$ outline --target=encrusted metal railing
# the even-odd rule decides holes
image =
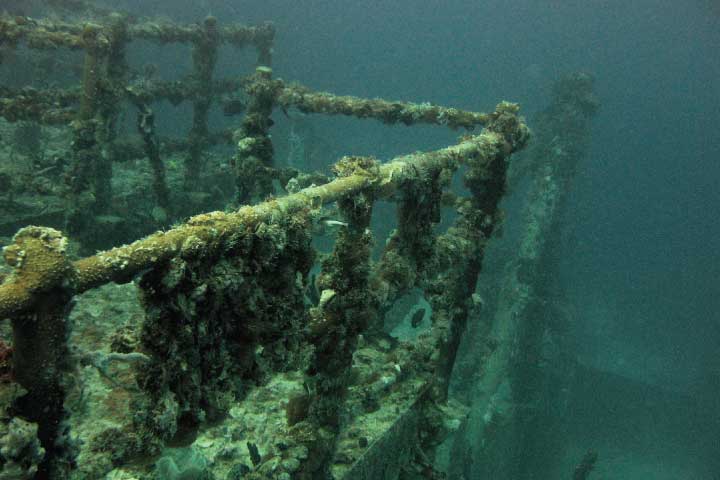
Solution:
[[[86,48],[83,88],[60,91],[3,91],[0,114],[57,123],[63,115],[47,113],[47,107],[75,119],[75,151],[79,169],[103,156],[116,139],[97,126],[113,124],[120,100],[129,99],[140,107],[139,127],[159,184],[163,174],[149,102],[161,98],[192,99],[194,111],[186,168],[190,175],[197,167],[199,145],[207,140],[208,101],[219,91],[243,90],[249,99],[240,128],[234,132],[238,202],[248,204],[235,211],[196,215],[183,224],[138,241],[74,261],[67,257],[65,238],[57,229],[30,226],[19,231],[3,254],[13,271],[0,286],[0,317],[12,320],[14,378],[27,392],[17,401],[19,417],[38,425],[37,435],[45,451],[44,461],[25,461],[47,478],[102,478],[111,468],[143,469],[131,459],[161,453],[163,446],[189,425],[212,429],[211,422],[264,408],[263,435],[244,430],[227,440],[248,446],[230,457],[218,455],[215,468],[232,478],[317,478],[322,472],[338,478],[394,478],[401,468],[431,476],[433,469],[426,456],[445,437],[449,378],[461,337],[473,306],[472,298],[487,242],[500,218],[498,204],[503,195],[509,156],[525,146],[529,135],[515,105],[503,102],[489,115],[430,105],[336,96],[276,80],[266,65],[247,78],[221,83],[211,81],[215,50],[220,41],[257,46],[261,62],[269,60],[272,28],[219,28],[213,20],[191,27],[143,23],[131,24],[116,16],[108,28],[2,18],[0,36],[6,42],[24,41],[33,48]],[[137,280],[146,315],[131,341],[92,365],[119,358],[138,363],[132,416],[95,434],[77,453],[70,449],[60,426],[68,414],[64,406],[74,358],[66,342],[69,327],[66,320],[73,295],[113,282],[122,283]],[[277,106],[315,113],[341,114],[403,124],[428,123],[484,130],[444,149],[404,156],[382,164],[369,157],[344,157],[335,166],[335,180],[270,200],[273,158],[269,116]],[[194,82],[127,87],[99,67],[123,70],[122,44],[137,38],[194,42]],[[431,320],[418,338],[383,350],[383,315],[404,293],[419,287],[432,308]],[[341,216],[333,252],[323,255],[317,278],[309,275],[317,254],[310,244],[312,227],[325,205],[336,202]],[[389,239],[379,262],[371,262],[372,233],[369,228],[374,205],[380,198],[398,202],[398,228]],[[442,235],[436,231],[442,205],[456,209],[454,224]],[[463,165],[468,197],[449,192],[451,177]],[[382,449],[400,431],[407,441],[391,453]],[[74,429],[91,428],[77,421]]]
[[[462,164],[472,162],[489,163],[498,152],[507,147],[505,137],[492,131],[486,131],[478,135],[467,139],[457,145],[433,152],[411,154],[378,166],[377,171],[354,173],[324,185],[307,188],[295,193],[253,206],[244,207],[233,213],[216,212],[195,216],[182,225],[165,232],[159,232],[137,242],[73,262],[75,292],[79,293],[112,281],[126,281],[144,270],[186,252],[189,247],[202,250],[216,248],[235,233],[255,230],[259,223],[302,210],[312,210],[347,196],[355,195],[370,187],[378,187],[384,196],[393,195],[399,186],[417,176],[419,169],[434,169],[454,171]],[[47,271],[34,271],[34,267],[24,261],[26,254],[20,253],[9,256],[24,259],[7,263],[18,266],[17,279],[0,285],[0,319],[16,315],[34,304],[33,292],[50,290],[58,281],[52,273],[53,265],[51,261],[42,261],[39,267]],[[512,114],[514,108],[511,104],[501,105],[506,114]],[[34,230],[31,236],[41,243],[43,235]],[[491,115],[500,118],[502,110]],[[47,247],[48,255],[55,249]],[[27,238],[27,232],[17,238]],[[9,252],[14,251],[14,247],[8,247]],[[44,251],[38,248],[36,255]]]
[[[3,43],[14,45],[24,41],[31,49],[55,49],[61,47],[72,49],[85,49],[87,45],[85,37],[89,30],[104,29],[102,24],[83,24],[62,22],[55,20],[5,16],[0,18],[0,33]],[[109,20],[122,19],[127,25],[127,41],[138,40],[146,40],[161,44],[176,43],[188,43],[200,41],[206,37],[207,25],[180,25],[167,22],[146,20],[136,21],[118,14],[108,16]],[[253,46],[257,48],[263,65],[268,62],[274,39],[274,28],[270,22],[259,26],[232,25],[217,28],[217,40],[238,47]]]

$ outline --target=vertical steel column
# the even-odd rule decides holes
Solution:
[[[202,154],[208,143],[208,116],[212,100],[212,76],[217,60],[220,39],[216,17],[208,16],[205,20],[200,34],[194,41],[192,56],[194,69],[193,78],[197,88],[197,95],[193,103],[193,123],[189,135],[189,154],[185,162],[185,184],[186,188],[194,189],[202,167]]]
[[[302,474],[298,478],[318,478],[325,458],[334,450],[335,436],[340,427],[340,414],[345,401],[347,389],[351,381],[351,367],[359,336],[372,322],[377,313],[377,303],[369,287],[372,235],[369,229],[375,193],[370,189],[355,195],[345,197],[337,202],[346,224],[339,232],[332,254],[322,262],[322,268],[316,283],[321,293],[318,305],[310,309],[309,331],[315,347],[309,369],[306,373],[306,383],[310,397],[308,401],[308,424],[315,433],[304,442],[309,450],[314,452],[315,458],[304,465]],[[378,172],[378,164],[374,159],[359,157],[345,157],[335,168],[340,175],[351,175],[358,169],[371,172]]]
[[[237,200],[239,204],[247,204],[257,200],[262,200],[272,193],[273,170],[272,172],[274,150],[269,130],[273,123],[271,116],[278,90],[282,83],[272,81],[272,70],[268,67],[257,67],[247,90],[251,97],[241,127],[234,133],[234,139],[237,143],[236,170]]]
[[[261,38],[256,44],[257,52],[258,50],[257,66],[262,66],[271,67],[272,63],[273,45],[274,41],[275,29],[272,23],[267,22],[263,24],[261,28],[265,34]]]
[[[87,213],[95,210],[97,199],[92,187],[97,185],[94,179],[100,155],[97,136],[99,101],[103,87],[103,64],[107,53],[108,41],[96,27],[88,25],[84,30],[82,36],[85,53],[82,92],[78,116],[72,124],[74,132],[74,139],[72,143],[73,164],[67,180],[69,187],[70,203],[66,216],[66,228],[72,235],[87,236],[93,229],[94,217]],[[105,194],[105,186],[101,185],[100,189]]]
[[[138,111],[137,124],[138,130],[144,142],[144,149],[150,163],[153,173],[153,186],[158,206],[163,209],[166,215],[171,214],[170,193],[166,182],[165,167],[159,152],[159,141],[155,130],[154,113],[147,104],[140,103],[137,105]]]
[[[14,267],[15,282],[31,291],[34,299],[34,309],[12,318],[13,342],[13,371],[15,379],[28,392],[17,401],[18,415],[38,424],[38,437],[47,454],[40,467],[39,478],[57,478],[50,474],[62,464],[61,458],[62,448],[57,440],[61,437],[60,424],[64,415],[63,403],[65,398],[64,373],[68,371],[68,360],[67,344],[68,330],[66,321],[74,288],[74,270],[65,255],[67,241],[57,230],[41,227],[26,227],[15,235],[13,244],[5,248],[4,257],[8,265]]]
[[[107,213],[111,206],[112,200],[112,192],[111,185],[114,155],[113,143],[117,134],[117,124],[124,92],[125,83],[127,74],[127,64],[125,56],[125,49],[127,41],[127,27],[125,18],[119,14],[111,15],[111,22],[108,33],[108,39],[109,43],[102,90],[99,94],[97,103],[98,115],[98,122],[96,135],[99,151],[95,158],[93,173],[93,179],[95,198],[95,213],[100,214]]]

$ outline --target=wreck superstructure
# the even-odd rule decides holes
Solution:
[[[12,340],[5,346],[13,377],[3,383],[2,440],[15,446],[3,449],[4,470],[21,478],[347,478],[443,478],[435,458],[468,413],[467,408],[449,398],[451,375],[469,319],[476,318],[483,303],[475,292],[488,240],[502,219],[498,205],[505,192],[510,155],[525,147],[530,135],[514,104],[502,102],[490,114],[431,105],[333,95],[274,78],[271,63],[274,27],[223,26],[212,16],[193,26],[109,14],[81,23],[4,16],[0,20],[0,44],[5,48],[66,49],[83,51],[82,85],[68,88],[1,88],[0,113],[7,121],[71,126],[64,209],[42,227],[23,227],[3,252],[9,271],[0,287],[0,316],[12,323]],[[488,404],[514,366],[525,315],[537,296],[531,289],[573,168],[594,107],[589,77],[578,76],[561,89],[580,93],[556,98],[557,106],[544,120],[559,131],[573,124],[575,135],[561,137],[542,131],[551,146],[535,155],[527,229],[492,327],[496,341],[476,358]],[[312,114],[345,115],[407,125],[426,123],[470,131],[456,145],[430,152],[408,154],[382,163],[371,157],[344,157],[335,164],[332,178],[274,164],[271,115],[276,108]],[[112,187],[113,166],[127,158],[147,158],[151,172],[149,209],[161,230],[123,246],[88,254],[104,244],[108,223],[126,225]],[[192,74],[180,81],[131,81],[125,51],[135,40],[192,44]],[[172,227],[171,222],[204,205],[191,193],[202,168],[204,151],[216,142],[233,145],[232,170],[212,173],[231,178],[237,209],[198,214]],[[152,105],[162,100],[191,103],[193,120],[186,139],[159,137]],[[215,79],[216,52],[221,44],[257,49],[257,68],[249,76]],[[397,205],[397,224],[377,260],[372,259],[371,215],[380,199]],[[414,335],[389,337],[384,330],[385,317],[399,300],[419,290],[428,306],[402,320]],[[241,117],[235,129],[211,133],[207,123],[210,107],[219,102],[229,115]],[[311,240],[331,208],[335,214],[332,251],[318,252]],[[163,156],[178,151],[185,160],[174,183],[169,180]],[[136,113],[137,136],[123,136],[117,127],[122,111]],[[473,438],[497,436],[473,416],[461,432]],[[123,302],[113,313],[93,311],[92,301],[110,296]],[[65,233],[82,244],[78,258],[69,250]],[[450,189],[454,175],[463,175],[465,194]],[[444,214],[451,227],[437,229]],[[521,286],[525,297],[510,297]]]

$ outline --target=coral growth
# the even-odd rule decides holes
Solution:
[[[0,480],[32,480],[38,471],[38,467],[44,456],[45,451],[41,446],[37,436],[38,425],[16,417],[9,420],[0,420]]]

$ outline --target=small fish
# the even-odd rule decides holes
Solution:
[[[413,328],[417,328],[425,317],[426,310],[425,308],[421,308],[417,310],[416,310],[412,317],[411,321],[411,325]]]
[[[322,223],[329,227],[347,227],[348,223],[332,219],[325,219],[327,220],[322,220]]]
[[[330,215],[323,215],[317,219],[317,223],[322,226],[333,229],[340,227],[346,227],[349,225],[345,222],[343,222],[334,218]]]

